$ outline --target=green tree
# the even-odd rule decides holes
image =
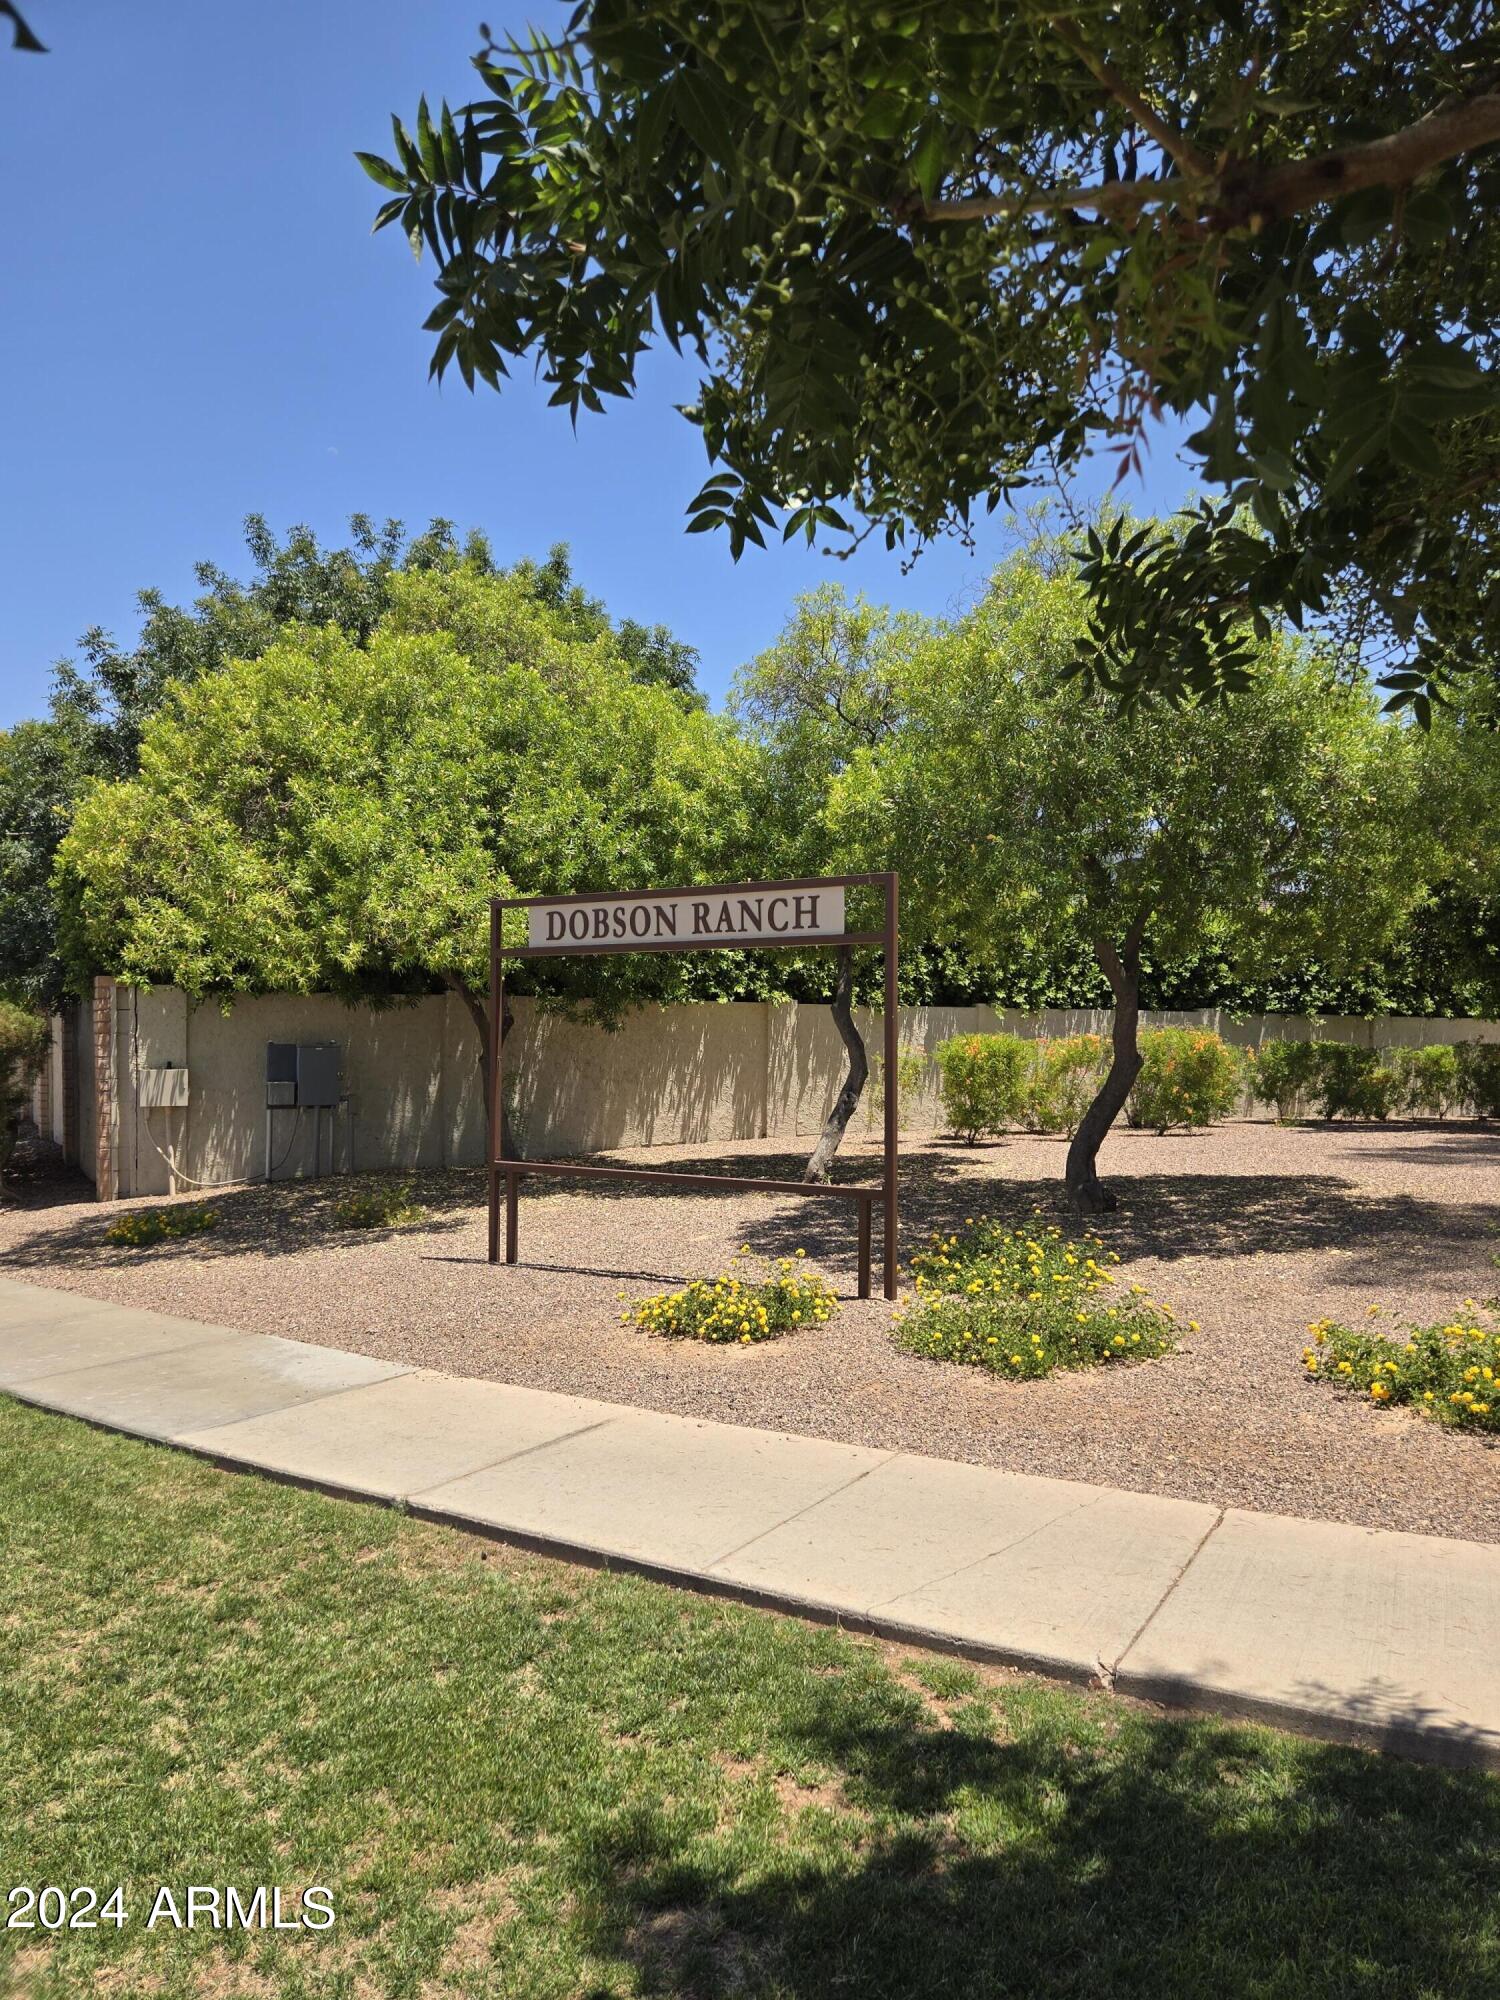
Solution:
[[[924,619],[847,598],[831,583],[799,598],[776,643],[740,673],[731,694],[731,712],[763,753],[758,821],[773,872],[794,877],[862,871],[867,865],[829,821],[833,790],[852,755],[884,743],[899,719],[899,678],[906,658],[937,629]],[[847,1071],[805,1170],[805,1179],[824,1182],[870,1077],[869,1055],[853,1011],[857,978],[852,950],[838,952],[829,1008],[847,1056]]]
[[[189,608],[170,604],[158,590],[140,593],[141,628],[134,644],[122,647],[101,627],[90,628],[80,641],[80,658],[58,664],[47,718],[0,734],[0,988],[34,1005],[53,1006],[64,998],[51,888],[52,862],[74,799],[89,778],[127,778],[136,768],[142,734],[171,691],[237,660],[258,658],[292,626],[335,627],[357,642],[366,641],[414,579],[427,579],[434,603],[483,605],[482,585],[505,579],[503,635],[511,657],[540,660],[550,646],[585,639],[635,680],[669,688],[683,701],[700,702],[692,683],[696,654],[662,627],[612,622],[603,604],[574,583],[568,546],[556,544],[543,565],[525,561],[499,571],[486,538],[474,531],[460,541],[451,523],[439,518],[409,539],[401,522],[356,514],[346,547],[325,548],[305,525],[279,539],[258,514],[244,523],[251,574],[243,581],[206,562],[195,569],[200,594]],[[441,629],[444,620],[430,614],[421,629]]]
[[[769,532],[922,542],[1103,447],[1133,463],[1156,416],[1190,427],[1189,449],[1220,496],[1188,534],[1143,547],[1105,576],[1079,661],[1126,688],[1217,690],[1239,684],[1244,611],[1339,619],[1351,642],[1382,650],[1397,700],[1416,700],[1500,638],[1500,407],[1495,400],[1500,278],[1492,218],[1500,211],[1500,32],[1490,0],[1140,0],[1060,10],[1053,0],[733,0],[707,11],[687,0],[582,0],[556,40],[479,50],[476,99],[394,127],[394,157],[360,156],[389,197],[378,213],[438,263],[432,368],[497,386],[515,357],[532,357],[572,416],[633,392],[642,354],[660,339],[695,352],[704,374],[686,414],[701,430],[713,469],[691,508],[693,528],[727,527],[735,551]],[[1239,529],[1239,507],[1253,509],[1260,536]]]
[[[917,934],[962,939],[979,955],[1028,947],[1044,961],[1082,934],[1108,980],[1114,1003],[1112,1064],[1071,1142],[1066,1169],[1069,1192],[1085,1212],[1113,1205],[1097,1174],[1097,1154],[1137,1075],[1142,951],[1169,958],[1206,945],[1246,972],[1306,950],[1328,962],[1365,957],[1423,899],[1433,848],[1416,809],[1420,764],[1407,731],[1378,719],[1367,687],[1335,680],[1303,646],[1279,638],[1262,647],[1250,689],[1222,703],[1163,706],[1122,716],[1102,691],[1064,675],[1084,612],[1082,587],[1020,558],[998,572],[989,596],[973,614],[911,653],[894,687],[897,721],[881,745],[853,753],[838,780],[830,815],[848,853],[900,858],[904,907]]]
[[[712,873],[736,839],[744,748],[726,726],[661,687],[640,685],[594,644],[552,651],[546,668],[471,658],[447,632],[402,630],[401,615],[429,579],[407,579],[390,619],[362,646],[336,629],[291,631],[259,657],[178,687],[143,733],[136,776],[92,785],[80,801],[57,857],[64,959],[75,982],[102,965],[133,981],[171,981],[195,997],[257,991],[334,991],[351,999],[449,987],[466,1002],[485,1059],[490,895],[623,886]],[[646,956],[590,961],[587,980],[552,982],[558,998],[588,998],[606,1021],[646,996],[672,998],[673,960]],[[489,583],[497,627],[517,588],[502,577]]]

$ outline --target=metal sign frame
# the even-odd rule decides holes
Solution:
[[[524,1175],[644,1181],[698,1188],[829,1197],[857,1203],[859,1298],[871,1296],[871,1228],[874,1202],[882,1204],[884,1296],[897,1297],[898,1153],[898,934],[899,876],[889,872],[781,881],[683,886],[678,888],[491,899],[489,1026],[490,1095],[488,1129],[489,1262],[499,1263],[502,1180],[504,1184],[505,1264],[518,1264],[518,1184]],[[884,1122],[883,1177],[879,1185],[838,1185],[556,1161],[523,1161],[507,1157],[502,1149],[504,960],[654,951],[841,948],[880,947],[884,956]],[[504,911],[543,905],[592,904],[684,896],[756,896],[770,893],[877,886],[884,894],[884,928],[829,936],[741,941],[700,938],[595,942],[571,940],[553,945],[504,945],[502,934]]]

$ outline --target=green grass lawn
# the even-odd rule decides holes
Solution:
[[[629,1995],[942,1996],[1193,1996],[1476,1996],[1500,1993],[1500,1784],[1242,1727],[1167,1718],[1111,1700],[900,1652],[635,1580],[527,1558],[399,1516],[232,1474],[0,1400],[0,1884],[123,1886],[126,1928],[0,1936],[0,1988],[44,1995],[523,1996]],[[331,1886],[337,1925],[319,1934],[144,1930],[154,1890],[161,1885]]]

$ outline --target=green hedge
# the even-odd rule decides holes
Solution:
[[[1328,1118],[1383,1120],[1393,1115],[1444,1117],[1455,1111],[1486,1117],[1500,1117],[1500,1045],[1471,1042],[1415,1048],[1372,1049],[1339,1043],[1272,1039],[1250,1053],[1247,1072],[1253,1096],[1283,1119],[1313,1114]]]

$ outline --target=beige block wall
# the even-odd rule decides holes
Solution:
[[[327,1172],[479,1165],[485,1137],[478,1035],[460,999],[446,994],[383,1008],[349,1008],[330,996],[268,996],[190,1007],[180,991],[115,989],[116,1159],[121,1194],[165,1193],[174,1176],[179,1189],[261,1178],[266,1171],[265,1049],[268,1040],[340,1044],[346,1106],[335,1116],[279,1110],[272,1117],[272,1163],[277,1179]],[[505,1054],[508,1103],[519,1148],[534,1157],[565,1156],[618,1147],[727,1143],[764,1137],[811,1143],[844,1077],[845,1053],[826,1006],[738,1003],[641,1010],[613,1032],[566,1021],[522,998]],[[1207,1025],[1242,1046],[1275,1036],[1312,1037],[1386,1046],[1500,1037],[1500,1023],[1391,1020],[1376,1022],[1263,1017],[1240,1020],[1205,1012],[1148,1015],[1147,1025]],[[981,1007],[902,1009],[901,1045],[928,1053],[951,1034],[1008,1030],[1030,1035],[1109,1031],[1109,1015],[1090,1009],[1027,1015]],[[92,1002],[79,1015],[80,1129],[85,1165],[97,1160]],[[189,1069],[190,1100],[186,1109],[140,1109],[140,1071],[169,1063]],[[916,1135],[937,1129],[940,1118],[935,1071],[929,1067],[922,1089],[903,1100],[902,1130]],[[881,1016],[861,1009],[859,1022],[874,1064],[880,1052]],[[872,1097],[854,1121],[855,1135],[879,1132]]]

